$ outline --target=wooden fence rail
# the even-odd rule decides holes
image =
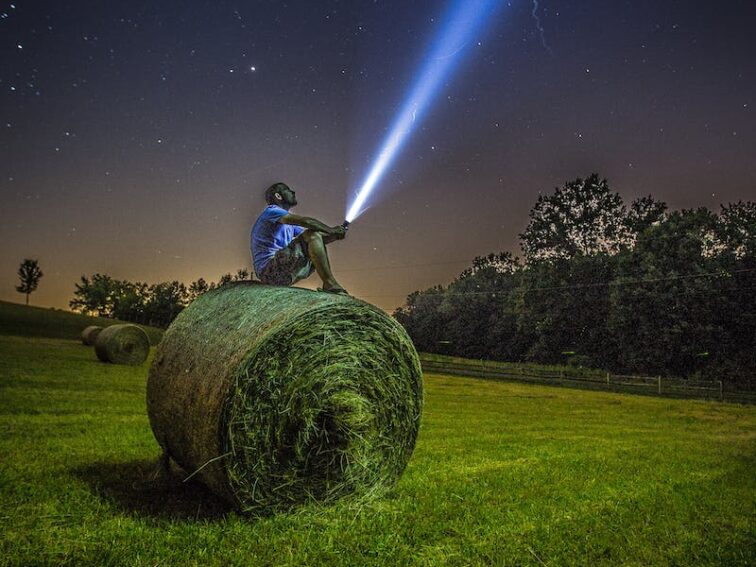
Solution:
[[[566,367],[560,370],[544,369],[510,363],[459,358],[421,353],[420,360],[424,372],[449,374],[492,379],[508,380],[607,391],[663,396],[668,397],[710,399],[735,403],[756,404],[756,392],[726,388],[722,381],[708,381],[652,376],[621,375]]]

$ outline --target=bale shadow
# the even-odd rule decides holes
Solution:
[[[94,493],[102,499],[129,513],[141,516],[162,520],[177,520],[210,521],[223,519],[232,511],[232,507],[227,503],[216,496],[202,484],[193,480],[183,483],[186,473],[172,465],[169,475],[164,472],[153,479],[158,461],[140,460],[124,463],[94,463],[74,470],[73,475],[87,483]]]

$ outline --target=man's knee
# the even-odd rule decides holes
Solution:
[[[313,243],[321,243],[322,245],[323,239],[322,235],[320,232],[312,230],[307,230],[302,233],[302,237],[308,244]]]

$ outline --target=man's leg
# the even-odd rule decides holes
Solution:
[[[337,289],[343,289],[341,285],[336,280],[332,273],[325,243],[322,234],[316,231],[306,230],[301,235],[307,245],[308,254],[310,259],[322,281],[324,290]]]

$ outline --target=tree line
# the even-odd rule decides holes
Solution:
[[[721,206],[717,214],[704,207],[670,212],[666,204],[648,195],[626,205],[620,195],[610,190],[608,182],[595,174],[568,182],[549,195],[541,195],[529,213],[529,224],[520,236],[522,258],[505,251],[478,258],[450,284],[412,293],[394,315],[407,330],[419,351],[505,361],[573,364],[623,373],[720,379],[753,389],[756,383],[756,203],[742,201]]]
[[[188,286],[178,281],[164,282],[152,284],[115,279],[107,275],[97,273],[89,277],[84,275],[75,285],[74,298],[68,303],[73,310],[90,315],[113,318],[158,327],[166,328],[187,305],[201,294],[230,282],[244,280],[250,278],[250,272],[246,269],[240,269],[233,275],[229,273],[222,275],[218,282],[208,282],[203,278],[199,278]]]

